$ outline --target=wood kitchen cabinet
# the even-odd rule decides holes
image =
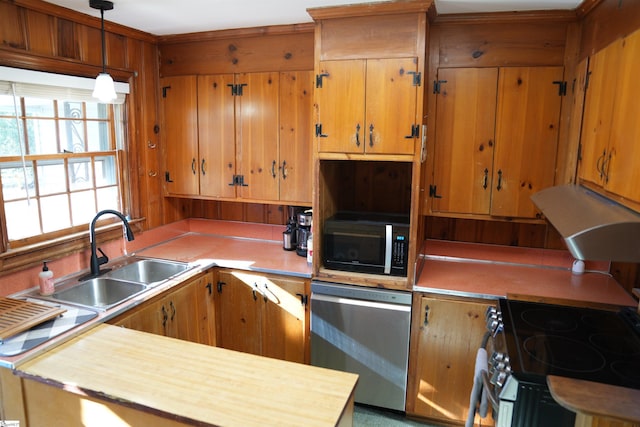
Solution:
[[[316,135],[318,143],[318,152],[323,153],[384,154],[413,155],[415,142],[419,135],[419,126],[416,120],[417,94],[421,87],[421,77],[418,71],[417,58],[394,58],[390,59],[365,59],[320,61],[316,85],[317,107]]]
[[[308,296],[308,280],[282,276],[260,274],[231,270],[221,270],[218,274],[217,290],[218,294],[218,320],[218,346],[229,349],[301,363],[308,362]]]
[[[530,200],[531,194],[553,185],[554,181],[563,78],[563,67],[504,67],[500,68],[440,68],[434,87],[436,94],[436,129],[433,180],[429,187],[429,195],[432,199],[431,212],[445,214],[470,214],[520,218],[534,218],[539,214]]]
[[[214,273],[210,272],[199,276],[179,285],[112,320],[108,323],[127,328],[209,345],[216,345],[215,316],[215,302],[213,293]]]
[[[311,204],[311,145],[312,71],[296,71],[210,75],[172,77],[162,80],[163,102],[166,125],[166,188],[169,195],[251,200],[260,202],[279,201],[301,204]]]
[[[413,299],[409,381],[407,399],[407,414],[428,419],[437,423],[464,425],[468,414],[470,394],[472,389],[476,354],[486,331],[485,312],[491,301],[455,299],[425,294],[415,293]],[[493,425],[492,416],[488,415],[480,425]],[[477,416],[476,421],[481,419]]]
[[[579,167],[578,174],[580,180],[612,194],[623,202],[634,202],[636,210],[640,201],[640,188],[637,184],[640,180],[640,149],[637,142],[640,138],[640,123],[637,112],[637,100],[640,96],[640,82],[637,77],[640,73],[640,30],[623,39],[619,39],[593,55],[589,60],[588,81],[585,98]]]
[[[165,185],[166,193],[170,195],[195,195],[200,193],[199,186],[200,165],[206,159],[200,159],[198,149],[198,133],[197,80],[196,76],[176,76],[163,78],[160,82],[162,93],[160,98],[164,124],[162,133],[164,145],[165,169]]]

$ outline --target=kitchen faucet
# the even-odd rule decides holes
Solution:
[[[94,278],[107,271],[100,271],[100,265],[106,264],[109,260],[105,253],[101,249],[96,247],[95,234],[95,228],[98,218],[105,214],[112,214],[120,218],[122,221],[126,230],[127,241],[131,241],[134,240],[134,235],[125,216],[120,212],[113,210],[104,210],[97,213],[90,224],[90,240],[91,250],[90,265],[91,271],[90,275],[84,278]],[[98,250],[102,256],[98,257],[97,255]]]

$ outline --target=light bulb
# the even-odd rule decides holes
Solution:
[[[103,103],[109,103],[116,99],[117,95],[116,95],[114,82],[111,76],[107,73],[101,73],[96,77],[95,85],[93,93],[93,97],[97,98]]]

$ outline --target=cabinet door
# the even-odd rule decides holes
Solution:
[[[284,202],[293,202],[297,204],[311,204],[312,198],[312,164],[311,160],[312,134],[311,125],[313,98],[313,71],[295,71],[280,73],[280,145],[279,149],[280,157],[279,173],[280,177],[280,200]]]
[[[316,125],[321,127],[317,133],[318,152],[345,153],[363,153],[365,134],[365,72],[366,60],[345,60],[343,61],[320,61],[319,65],[321,85],[317,85],[316,89],[317,99],[317,118]]]
[[[164,135],[165,171],[165,187],[168,194],[183,195],[197,195],[199,191],[198,156],[197,80],[195,76],[162,77],[161,82],[162,95],[161,99],[164,122],[163,131]]]
[[[120,316],[108,322],[111,324],[139,331],[160,335],[164,335],[166,323],[168,318],[163,318],[161,309],[163,301],[146,302],[144,305],[135,309],[132,313]]]
[[[261,354],[261,329],[262,331],[260,308],[262,297],[258,289],[259,287],[252,275],[240,272],[226,271],[220,271],[218,278],[220,288],[219,303],[220,312],[219,317],[220,321],[218,345],[224,348],[255,354]]]
[[[531,195],[545,188],[552,186],[554,182],[561,100],[558,84],[563,78],[563,67],[514,67],[512,68],[501,68],[499,73],[496,136],[496,148],[494,162],[491,214],[499,216],[533,218],[538,212],[530,199]]]
[[[264,296],[262,331],[262,355],[279,359],[301,363],[305,363],[305,341],[307,325],[306,318],[307,305],[304,297],[307,293],[304,280],[299,279],[271,276],[265,276],[262,280],[261,290]]]
[[[498,70],[494,68],[461,68],[459,69],[439,69],[440,92],[436,98],[436,124],[434,174],[433,180],[438,197],[433,197],[432,208],[434,212],[489,214],[492,183],[495,125],[495,116]]]
[[[366,92],[364,142],[364,149],[367,154],[413,154],[416,138],[412,134],[412,128],[416,123],[416,105],[418,85],[414,81],[417,70],[417,58],[395,58],[393,59],[368,59],[366,67]]]
[[[617,41],[592,56],[589,60],[588,85],[586,90],[581,141],[581,157],[578,174],[581,179],[601,186],[604,185],[605,169],[608,165],[607,149],[611,128],[611,116],[613,111],[615,99],[615,90],[619,68],[619,63],[622,46],[622,41]]]
[[[276,71],[271,73],[245,73],[237,76],[236,84],[242,87],[242,95],[236,97],[236,141],[238,153],[240,174],[244,176],[244,186],[238,187],[238,197],[256,200],[278,200],[278,109],[279,75]]]
[[[421,322],[413,325],[412,329],[418,331],[418,338],[417,354],[410,355],[417,360],[413,389],[408,392],[408,408],[413,408],[410,413],[448,424],[464,424],[468,414],[470,393],[472,389],[476,354],[486,330],[484,315],[488,303],[483,303],[438,299],[424,296],[420,299],[419,316],[413,316]],[[491,421],[485,418],[481,425],[492,425]]]
[[[200,174],[200,185],[199,190],[201,195],[215,197],[234,198],[236,194],[235,187],[231,184],[236,171],[235,133],[234,118],[234,97],[229,86],[234,84],[234,77],[231,73],[222,75],[198,76],[198,118],[199,140],[199,155],[198,167]]]
[[[638,106],[640,98],[640,39],[640,31],[636,31],[622,42],[620,61],[617,65],[607,64],[607,68],[619,71],[615,93],[616,98],[613,109],[611,128],[611,137],[609,143],[610,163],[606,168],[606,189],[631,201],[640,202],[640,138],[640,116]]]
[[[205,279],[201,277],[183,285],[178,289],[170,294],[165,300],[164,306],[169,316],[169,326],[165,335],[187,341],[196,342],[200,342],[199,327],[199,315],[205,301],[205,296],[201,289],[200,285],[204,283]]]

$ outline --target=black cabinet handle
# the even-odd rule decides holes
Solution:
[[[274,159],[272,163],[271,173],[273,178],[275,179],[277,176],[275,169],[276,165],[276,161]]]
[[[360,130],[360,124],[357,124],[356,128],[356,132],[355,137],[356,135],[356,146],[359,147],[360,145],[360,140],[359,136]]]
[[[485,168],[484,173],[483,179],[483,183],[482,188],[486,190],[487,189],[488,181],[488,172],[489,172],[487,168]]]
[[[192,172],[195,176],[196,174],[196,159],[194,158],[193,157],[191,166]]]
[[[373,138],[373,134],[374,126],[372,123],[369,128],[369,143],[370,147],[373,147],[374,143]]]
[[[171,300],[169,304],[171,308],[171,320],[173,321],[175,317],[176,311],[175,305],[174,305],[172,301]]]
[[[286,179],[287,177],[287,166],[286,161],[283,161],[281,170],[282,174],[282,179]]]
[[[497,185],[496,190],[499,191],[502,189],[502,177],[503,173],[500,168],[497,173],[498,173],[498,181]]]
[[[211,282],[210,282],[205,286],[208,290],[210,296],[211,295],[213,291],[213,286]]]
[[[206,174],[205,167],[205,160],[204,157],[201,161],[201,172],[203,176]]]
[[[162,313],[163,320],[162,322],[162,326],[165,327],[168,319],[168,314],[164,306],[164,304],[161,309]]]

